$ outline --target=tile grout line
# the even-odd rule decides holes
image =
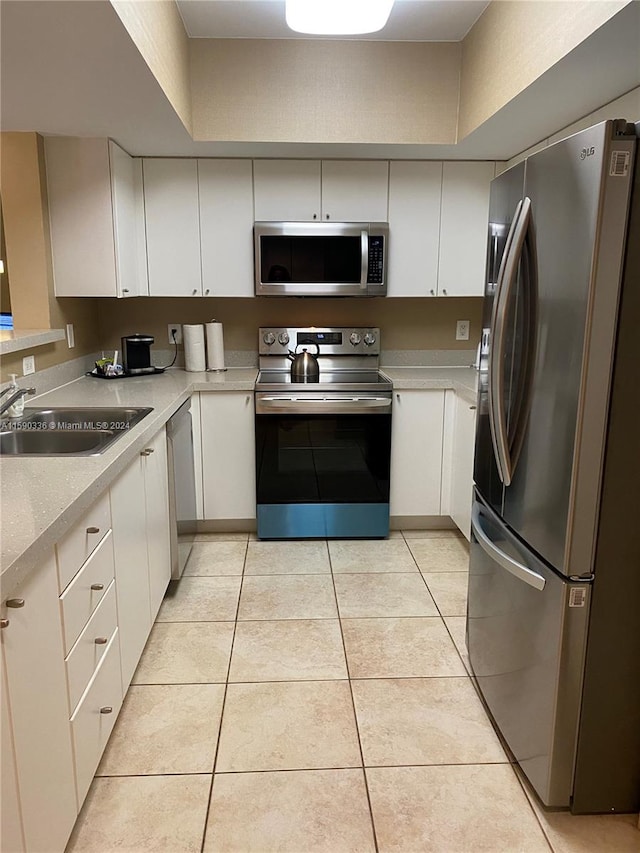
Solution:
[[[350,695],[351,697],[353,717],[354,721],[362,765],[362,772],[367,800],[368,807],[375,850],[378,853],[379,849],[368,781],[365,765],[364,756],[357,716],[347,653],[342,624],[342,619],[340,611],[335,580],[331,558],[331,551],[327,540],[327,547],[331,572],[331,576],[338,617],[339,626],[342,643]]]
[[[245,553],[243,565],[243,569],[236,607],[236,616],[234,623],[226,675],[223,697],[220,714],[220,719],[212,765],[211,776],[211,782],[208,796],[200,848],[200,853],[204,853],[204,850],[214,785],[215,781],[215,772],[221,738],[231,666],[241,598],[242,594],[242,588],[244,581],[244,571],[246,566],[248,551],[249,540],[247,537],[245,548]]]

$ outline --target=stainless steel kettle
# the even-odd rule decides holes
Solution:
[[[302,352],[297,352],[299,344],[296,347],[295,352],[289,351],[288,357],[292,362],[290,370],[292,382],[319,382],[319,364],[317,358],[320,352],[319,345],[313,342],[317,349],[316,356],[308,352],[306,346],[303,347]]]

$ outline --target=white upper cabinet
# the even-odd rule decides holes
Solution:
[[[193,159],[166,158],[150,159],[144,158],[143,165],[149,283],[149,294],[153,296],[202,296],[202,284],[200,254],[200,235],[197,161]]]
[[[437,296],[483,296],[486,258],[490,185],[495,169],[494,162],[444,162],[443,169],[438,283]]]
[[[260,221],[345,221],[361,222],[387,221],[388,209],[388,161],[378,161],[255,160],[254,166],[255,220]]]
[[[254,160],[254,189],[255,221],[319,221],[321,217],[321,163],[317,160]]]
[[[252,173],[252,164],[250,160],[204,159],[198,161],[199,202],[203,295],[210,296],[249,297],[254,295],[253,278],[253,223],[254,219]]]
[[[142,175],[142,159],[132,158],[110,140],[109,145],[109,154],[111,174],[111,188],[113,211],[113,225],[115,245],[117,296],[139,296],[148,294],[147,262]]]
[[[131,157],[111,141],[101,138],[47,137],[45,141],[46,166],[55,292],[57,296],[128,296],[147,295],[145,238],[140,160]]]
[[[388,195],[389,165],[388,161],[331,161],[322,161],[322,221],[386,222],[388,217]]]
[[[389,187],[389,218],[390,236],[388,266],[388,297],[416,297],[436,294],[438,285],[438,257],[440,234],[440,213],[443,163],[434,161],[394,161],[390,164]]]

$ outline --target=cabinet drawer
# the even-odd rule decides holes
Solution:
[[[71,726],[74,745],[78,801],[82,804],[92,780],[122,704],[122,688],[120,664],[119,636],[117,629],[109,643],[99,666],[82,699],[71,718]]]
[[[112,537],[110,530],[59,599],[61,603],[65,646],[65,655],[68,653],[108,589],[114,577],[114,563]]]
[[[73,578],[104,537],[111,526],[109,495],[107,491],[88,511],[80,520],[56,545],[56,553],[58,574],[59,592],[63,591]]]
[[[104,656],[109,642],[117,627],[116,596],[115,581],[112,581],[108,589],[66,659],[67,676],[69,693],[69,706],[72,712],[75,708],[94,673]]]

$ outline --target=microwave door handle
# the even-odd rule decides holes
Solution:
[[[363,229],[361,232],[361,275],[360,286],[362,290],[366,290],[367,286],[369,259],[369,244],[368,231]]]

